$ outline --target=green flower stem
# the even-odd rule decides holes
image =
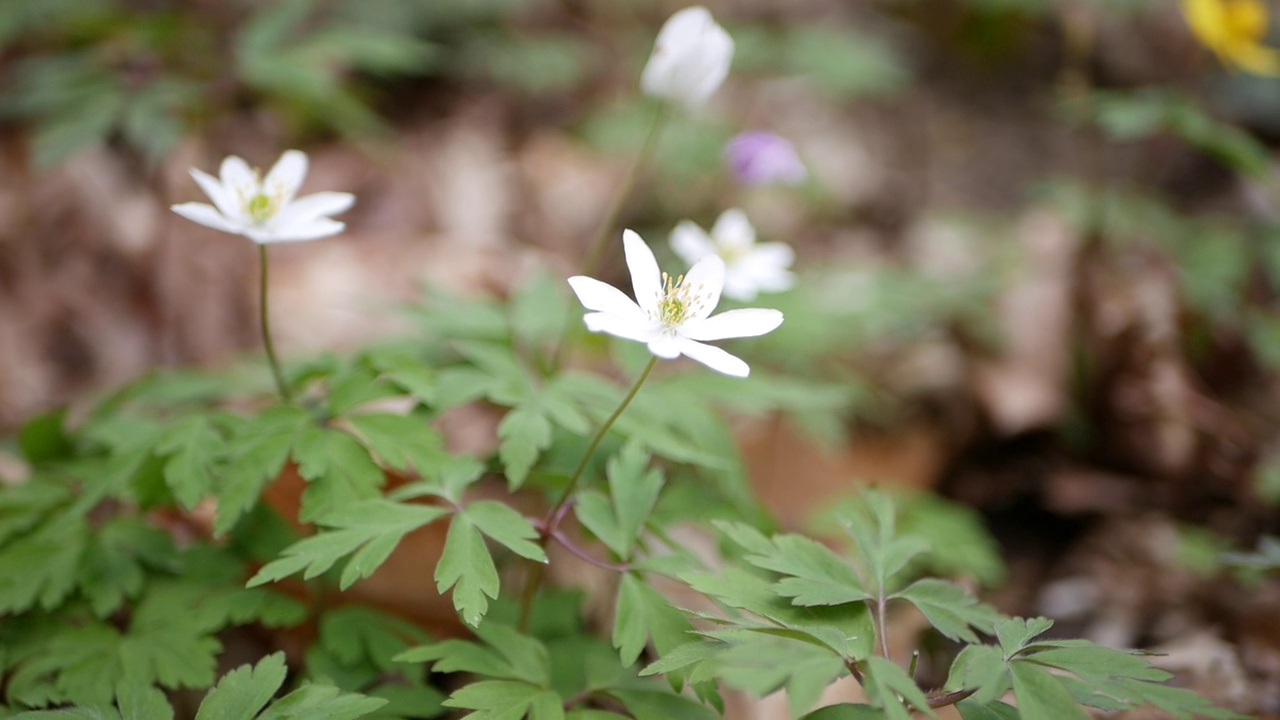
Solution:
[[[632,401],[658,362],[657,356],[652,356],[639,377],[618,406],[602,425],[593,437],[573,473],[560,499],[547,513],[541,523],[539,543],[544,550],[550,540],[559,536],[558,527],[566,513],[570,501],[591,458],[609,430]],[[533,602],[545,571],[545,563],[534,563],[529,573],[521,597],[521,610],[518,627],[521,632],[527,631]]]
[[[588,247],[580,274],[594,277],[609,239],[612,235],[626,201],[630,196],[639,177],[651,158],[661,129],[665,124],[668,114],[668,105],[662,102],[655,112],[647,134],[640,149],[617,191],[612,198],[593,239]],[[571,302],[568,315],[550,364],[552,373],[560,367],[565,349],[573,332],[578,328],[572,323],[578,309]]]
[[[280,396],[283,402],[287,404],[292,403],[292,397],[285,382],[275,350],[270,329],[268,297],[268,261],[267,248],[265,244],[259,244],[260,272],[260,324],[263,341],[272,373]]]
[[[608,419],[604,422],[591,441],[582,458],[571,476],[570,481],[559,501],[547,514],[544,520],[544,526],[550,532],[554,532],[573,493],[590,459],[610,428],[635,397],[657,363],[657,356],[652,356],[642,373],[619,405]]]
[[[660,130],[665,124],[668,114],[668,104],[662,103],[655,112],[647,134],[638,153],[606,211],[586,254],[581,274],[591,276],[596,273],[603,252],[622,211],[625,203],[631,194],[642,170],[646,167],[653,153]]]

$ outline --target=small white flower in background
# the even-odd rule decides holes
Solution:
[[[737,309],[710,316],[719,300],[725,279],[725,264],[715,255],[707,256],[694,265],[686,275],[674,278],[660,271],[652,251],[635,231],[625,230],[623,237],[626,259],[636,297],[635,301],[613,286],[586,276],[571,277],[568,281],[580,301],[590,312],[583,317],[589,330],[645,343],[653,355],[667,360],[685,355],[719,372],[745,378],[749,373],[749,366],[740,359],[704,341],[763,335],[777,328],[783,321],[783,313],[772,309]]]
[[[667,20],[657,36],[654,49],[642,73],[641,87],[646,94],[679,103],[690,110],[702,105],[721,85],[728,75],[734,51],[734,44],[728,33],[717,24],[708,10],[700,5],[678,11]]]
[[[726,266],[724,294],[736,300],[745,301],[753,300],[759,292],[781,292],[794,286],[794,276],[788,269],[794,261],[794,252],[790,246],[779,242],[757,244],[755,229],[740,209],[729,209],[719,216],[709,235],[698,225],[688,220],[681,221],[672,232],[670,241],[673,251],[690,264],[696,263],[707,257],[719,257]]]
[[[346,225],[327,216],[347,211],[355,201],[354,194],[339,192],[322,192],[298,198],[294,197],[307,173],[308,159],[304,152],[289,149],[263,178],[240,157],[230,155],[221,164],[219,179],[197,169],[191,169],[191,175],[214,205],[192,202],[171,206],[173,211],[192,221],[225,232],[242,235],[259,244],[310,240],[334,235],[343,231]]]
[[[744,184],[761,186],[777,183],[797,185],[807,177],[807,171],[790,140],[766,131],[754,131],[739,134],[729,141],[725,149],[725,158],[735,177]]]

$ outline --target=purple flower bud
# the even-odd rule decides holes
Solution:
[[[799,158],[793,145],[786,139],[768,131],[753,131],[740,134],[731,139],[725,148],[725,158],[732,172],[741,183],[748,185],[766,185],[778,183],[793,185],[800,183],[807,177],[807,170]]]

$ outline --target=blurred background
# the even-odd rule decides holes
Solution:
[[[764,239],[795,246],[799,287],[756,303],[785,310],[789,322],[755,348],[754,362],[839,388],[776,416],[744,411],[739,434],[758,496],[788,528],[805,528],[818,510],[863,482],[932,491],[978,510],[1000,551],[969,571],[1003,612],[1056,616],[1062,630],[1112,645],[1157,648],[1184,684],[1235,706],[1280,713],[1279,546],[1252,552],[1262,536],[1280,533],[1280,452],[1276,371],[1280,363],[1280,194],[1272,147],[1280,138],[1280,82],[1225,64],[1190,33],[1179,2],[1160,0],[726,0],[706,3],[737,43],[732,76],[700,112],[672,118],[621,217],[670,260],[664,237],[684,217],[708,228],[724,208],[743,207]],[[654,108],[637,87],[658,26],[683,3],[630,0],[0,0],[0,431],[10,434],[30,414],[86,399],[157,366],[225,366],[257,350],[255,247],[172,215],[170,204],[204,199],[187,173],[234,153],[265,169],[288,147],[307,150],[313,166],[303,191],[346,190],[359,197],[342,237],[272,250],[274,331],[286,357],[415,331],[410,306],[429,288],[473,296],[505,296],[540,269],[571,275],[641,144]],[[809,175],[794,187],[743,187],[725,165],[724,143],[746,130],[774,131],[794,143]],[[627,286],[616,252],[605,278]]]

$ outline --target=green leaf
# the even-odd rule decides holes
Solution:
[[[523,682],[504,680],[492,680],[469,683],[456,691],[444,702],[444,706],[479,711],[473,715],[478,720],[522,720],[532,705],[538,702],[541,696],[550,695],[558,702],[562,702],[557,695],[539,686]]]
[[[0,613],[22,612],[37,604],[46,611],[57,607],[74,589],[82,556],[90,542],[89,528],[83,517],[70,512],[51,517],[35,530],[11,541],[0,550]]]
[[[223,446],[223,437],[215,431],[207,418],[198,415],[182,419],[168,428],[158,441],[155,451],[158,455],[167,457],[164,467],[164,476],[166,483],[182,507],[190,511],[213,490],[213,467]]]
[[[217,495],[217,517],[214,528],[216,534],[222,535],[229,531],[243,514],[257,502],[264,486],[279,475],[288,457],[296,434],[311,422],[310,417],[300,409],[289,407],[274,407],[238,428],[228,443],[227,452],[233,459],[223,476]]]
[[[950,639],[975,644],[980,642],[978,637],[970,628],[975,628],[986,634],[993,634],[995,621],[999,616],[992,607],[983,604],[954,584],[937,579],[927,578],[918,581],[893,596],[908,600],[922,612],[934,628]]]
[[[1029,618],[1013,618],[1000,618],[995,622],[994,629],[1000,647],[1005,657],[1011,658],[1023,649],[1031,639],[1045,632],[1053,625],[1053,621],[1043,617]]]
[[[479,624],[488,607],[488,598],[496,598],[499,590],[499,580],[496,567],[480,532],[470,518],[460,514],[454,516],[447,534],[445,544],[434,575],[439,592],[443,594],[453,588],[454,605],[466,623],[474,627]]]
[[[301,431],[293,446],[293,457],[297,461],[299,474],[308,481],[309,485],[303,496],[299,520],[311,522],[334,511],[339,511],[350,504],[377,497],[379,489],[385,481],[384,473],[373,460],[368,451],[356,439],[346,432],[328,428],[308,427]]]
[[[552,437],[552,426],[546,416],[534,409],[526,407],[518,407],[509,412],[498,425],[497,433],[502,442],[499,447],[499,457],[503,462],[510,489],[514,490],[522,485],[541,452],[551,445]]]
[[[72,442],[65,430],[66,408],[61,408],[56,410],[36,416],[23,424],[19,430],[18,444],[24,458],[33,465],[39,464],[69,457],[73,450]]]
[[[872,596],[892,592],[901,580],[898,576],[913,558],[928,549],[927,542],[922,537],[898,535],[895,526],[895,510],[892,499],[887,495],[874,491],[867,491],[859,497],[864,503],[863,510],[837,518],[855,542],[855,550],[861,559],[867,571],[864,580],[868,591]]]
[[[256,720],[353,720],[373,713],[387,704],[385,699],[342,692],[339,688],[317,684],[308,684],[275,701]]]
[[[621,662],[625,665],[630,665],[636,661],[651,637],[659,655],[665,657],[668,652],[687,643],[692,627],[688,620],[659,593],[647,584],[635,573],[627,573],[622,576],[619,586],[612,639],[613,645],[619,652]]]
[[[656,503],[663,484],[663,475],[658,469],[648,470],[650,458],[636,442],[625,444],[619,454],[610,460],[607,466],[607,474],[612,502],[619,532],[618,548],[610,547],[624,559],[630,559],[636,542],[644,525]]]
[[[489,646],[499,653],[516,678],[542,687],[549,686],[551,679],[551,670],[549,656],[547,649],[540,640],[522,634],[513,628],[493,622],[487,622],[476,628],[477,635]]]
[[[353,555],[345,566],[340,579],[340,588],[345,589],[360,579],[367,577],[383,563],[405,535],[448,514],[448,509],[434,506],[398,503],[379,499],[361,501],[344,508],[334,510],[317,521],[328,529],[295,543],[283,551],[282,557],[264,566],[247,584],[251,587],[278,580],[303,570],[303,579],[310,579],[324,573],[340,559],[348,555]]]
[[[930,717],[936,718],[936,714],[929,707],[927,698],[914,681],[901,667],[879,656],[874,656],[866,660],[867,666],[864,676],[866,680],[865,685],[869,698],[884,708],[886,716],[889,720],[910,720],[911,714],[898,698],[898,696],[914,707],[916,712],[921,712]]]
[[[1000,701],[994,701],[987,703],[983,703],[971,698],[959,702],[956,706],[960,713],[962,720],[1023,720],[1017,708]]]
[[[1009,690],[1010,682],[1007,662],[998,648],[984,645],[971,645],[964,648],[957,656],[952,665],[947,685],[948,689],[976,689],[973,699],[978,705],[988,705]]]
[[[1079,706],[1062,684],[1042,668],[1033,664],[1021,662],[1015,662],[1010,665],[1014,693],[1022,720],[1087,720],[1088,716]]]
[[[708,708],[682,696],[659,691],[629,690],[612,689],[607,691],[609,695],[621,702],[636,720],[714,720],[718,715]]]
[[[450,456],[445,452],[443,438],[420,417],[385,414],[362,414],[348,417],[347,421],[373,452],[377,454],[388,466],[401,472],[415,471],[423,477],[430,477],[438,473],[442,465]]]
[[[225,675],[215,688],[207,694],[196,715],[196,720],[242,720],[255,717],[271,700],[284,682],[287,672],[283,652],[278,652],[263,658],[255,666],[243,665]]]
[[[538,532],[526,518],[508,505],[492,500],[481,500],[469,504],[463,512],[481,532],[524,558],[544,563],[548,561],[542,546],[532,541],[538,537]]]
[[[780,535],[772,539],[773,552],[768,555],[751,555],[744,559],[753,565],[787,575],[776,584],[777,594],[793,599],[794,604],[804,606],[837,605],[865,600],[873,597],[864,587],[854,570],[841,558],[824,545],[800,535]]]
[[[162,691],[147,684],[136,682],[124,682],[117,686],[116,694],[121,720],[174,720],[174,711]]]

